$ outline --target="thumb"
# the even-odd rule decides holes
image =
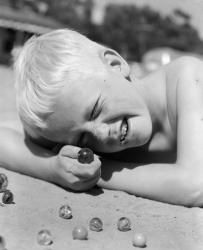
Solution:
[[[81,148],[76,146],[68,145],[66,145],[62,147],[59,153],[61,156],[70,157],[70,158],[74,158],[74,159],[78,157],[78,153]]]

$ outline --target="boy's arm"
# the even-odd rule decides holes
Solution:
[[[66,188],[70,188],[74,190],[86,190],[90,188],[96,184],[100,176],[100,168],[101,162],[95,154],[93,162],[89,164],[83,164],[78,162],[77,158],[78,152],[80,148],[72,146],[67,145],[61,148],[60,152],[57,154],[53,154],[53,152],[45,148],[34,143],[30,140],[24,137],[24,135],[16,131],[9,128],[0,127],[0,166],[4,167],[4,168],[50,182],[55,183]]]
[[[143,165],[132,163],[120,162],[103,159],[102,162],[102,174],[100,179],[97,185],[104,188],[125,191],[131,194],[159,201],[178,205],[191,206],[199,206],[203,204],[198,202],[198,198],[195,187],[194,189],[192,184],[191,186],[191,181],[185,170],[176,164],[151,164]]]
[[[50,166],[51,161],[53,157],[53,153],[51,151],[37,145],[28,140],[25,140],[22,134],[14,130],[4,127],[0,127],[0,165],[5,168],[16,172],[42,179],[48,181],[52,182],[52,174]]]
[[[130,193],[141,196],[146,197],[165,202],[190,206],[203,206],[203,62],[195,58],[185,57],[168,67],[168,74],[173,76],[178,74],[176,91],[177,105],[177,160],[175,164],[154,164],[139,166],[133,164],[112,162],[106,161],[102,169],[102,178],[98,184],[107,188],[114,188],[124,190]],[[177,63],[181,72],[177,72]],[[119,172],[115,169],[120,165]]]

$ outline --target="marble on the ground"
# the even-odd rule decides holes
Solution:
[[[85,193],[75,193],[46,182],[2,169],[0,171],[4,173],[8,176],[9,182],[8,188],[13,192],[15,204],[6,204],[4,207],[0,206],[0,233],[6,240],[6,246],[8,250],[14,250],[18,249],[25,250],[67,250],[78,250],[82,249],[87,250],[124,250],[136,249],[132,244],[133,234],[137,232],[145,233],[147,240],[147,245],[146,249],[151,250],[203,250],[203,209],[199,208],[189,208],[171,205],[136,197],[123,192],[117,191],[103,190],[96,187]],[[53,244],[48,247],[40,246],[37,242],[37,233],[43,229],[49,229],[53,237]],[[88,228],[88,240],[82,241],[72,239],[72,230],[77,225],[82,225]],[[117,222],[119,217],[127,216],[131,221],[132,225],[130,231],[124,232],[117,231]],[[88,221],[94,217],[99,217],[103,222],[103,229],[100,233],[89,230]],[[72,209],[73,216],[72,219],[66,220],[58,216],[59,208],[64,204],[68,204]]]

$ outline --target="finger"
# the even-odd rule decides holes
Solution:
[[[77,159],[79,150],[81,149],[80,147],[69,145],[65,145],[65,147],[64,145],[60,151],[60,155],[63,156],[72,158]]]
[[[83,168],[79,168],[79,167],[73,172],[75,172],[74,174],[81,179],[87,179],[85,180],[92,178],[97,177],[101,175],[101,169],[100,167],[96,168],[89,169],[84,167]]]
[[[59,156],[61,161],[63,162],[64,166],[68,165],[66,166],[70,167],[68,166],[73,165],[80,167],[82,169],[89,169],[93,168],[91,169],[99,168],[101,166],[101,162],[99,157],[96,155],[94,155],[94,160],[90,163],[81,163],[79,162],[77,157],[75,158],[72,154],[72,156],[71,158],[69,153],[69,156],[65,155],[60,153]],[[73,154],[76,155],[78,154]]]
[[[79,147],[70,145],[60,146],[61,145],[57,146],[56,145],[56,149],[59,151],[60,149],[60,155],[76,159],[78,158],[78,155],[79,151],[83,148]],[[94,157],[95,156],[100,159],[102,157],[94,153]]]
[[[82,183],[81,181],[79,185],[75,185],[74,189],[80,191],[88,190],[89,189],[95,186],[98,182],[100,178],[100,176],[96,176],[92,178],[87,180],[83,180]]]
[[[78,161],[76,167],[74,170],[75,175],[79,176],[77,177],[86,178],[90,178],[96,175],[100,174],[101,170],[101,161],[99,160],[97,156],[95,158],[94,156],[94,161],[92,163],[88,164],[80,164]]]
[[[63,167],[65,171],[70,172],[74,175],[80,178],[88,179],[96,175],[100,174],[101,168],[101,162],[96,156],[93,162],[89,164],[84,164],[80,163],[75,159],[68,157],[61,156],[61,162]]]
[[[70,163],[72,158],[74,161],[77,160],[77,161],[78,162],[71,162],[76,165],[76,164],[82,168],[82,169],[85,168],[87,169],[88,166],[89,170],[91,168],[98,168],[101,164],[100,158],[99,156],[94,154],[94,160],[90,163],[80,163],[77,159],[78,159],[78,152],[82,149],[79,147],[69,145],[65,145],[61,150],[59,156],[63,159],[61,160],[65,161],[67,156],[69,162],[70,160]]]
[[[66,170],[66,171],[70,172],[75,176],[81,179],[89,179],[95,176],[97,176],[101,174],[101,162],[99,161],[93,164],[81,164],[77,162],[75,162],[76,160],[69,158],[68,161],[68,166]],[[63,165],[66,166],[65,162]],[[63,160],[65,160],[64,158]]]

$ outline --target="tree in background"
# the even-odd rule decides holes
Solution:
[[[168,47],[183,51],[188,51],[203,54],[203,43],[199,37],[197,30],[191,25],[191,19],[189,15],[181,10],[177,9],[170,15],[166,16],[162,16],[158,11],[154,11],[148,6],[140,8],[135,5],[125,5],[109,4],[106,8],[103,22],[99,25],[93,24],[91,18],[94,5],[94,0],[12,0],[15,1],[20,1],[32,5],[34,10],[51,17],[64,24],[68,27],[76,30],[96,41],[111,47],[118,51],[126,58],[131,61],[141,61],[143,54],[152,48],[163,47]]]
[[[14,9],[18,9],[29,10],[43,16],[48,16],[64,24],[68,27],[79,31],[82,33],[87,35],[89,30],[91,29],[91,18],[93,7],[93,0],[10,0],[4,1],[6,0],[0,0],[0,5],[7,6]]]
[[[67,25],[67,27],[74,29],[86,35],[88,35],[89,31],[91,28],[91,18],[93,6],[93,0],[59,0],[49,0],[49,8],[46,14],[54,18],[62,23]]]
[[[109,4],[106,8],[103,22],[99,25],[92,23],[92,13],[94,6],[94,0],[6,0],[0,0],[0,6],[5,5],[17,9],[29,9],[42,15],[51,17],[64,24],[68,27],[76,30],[98,42],[113,48],[123,55],[127,59],[131,61],[141,61],[142,55],[151,49],[159,47],[168,47],[183,51],[192,52],[203,54],[203,43],[199,37],[197,30],[191,25],[191,19],[189,15],[181,10],[177,9],[171,14],[167,16],[163,16],[157,11],[152,10],[150,7],[144,7],[140,8],[135,5],[123,5]]]
[[[155,11],[148,7],[139,8],[134,5],[117,5],[111,4],[106,9],[104,20],[104,22],[91,33],[92,38],[117,50],[126,58],[133,61],[140,61],[144,53],[149,50],[156,47],[169,47],[180,50],[198,53],[203,53],[203,43],[199,37],[196,30],[190,23],[190,16],[180,10],[176,10],[170,15],[162,17],[159,12]]]

